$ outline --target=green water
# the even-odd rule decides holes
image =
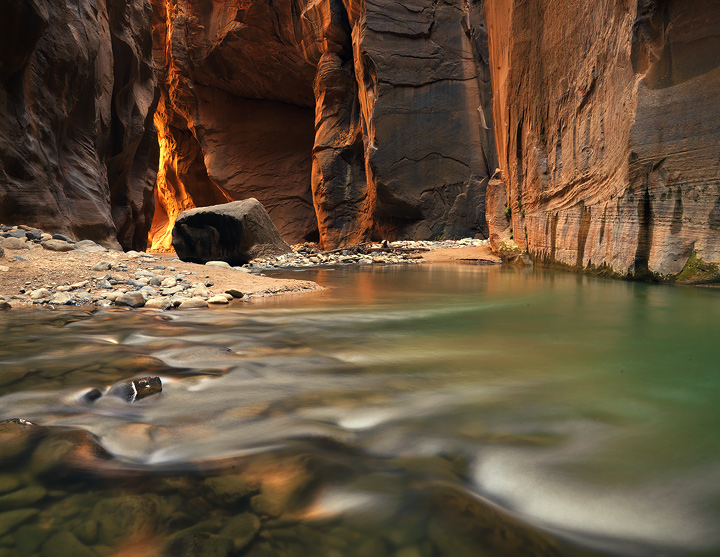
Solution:
[[[71,530],[94,555],[110,555],[129,543],[127,532],[113,532],[101,501],[152,497],[152,527],[138,539],[148,554],[210,554],[208,539],[220,546],[219,555],[606,555],[710,555],[720,553],[720,371],[720,344],[715,325],[720,314],[720,291],[629,283],[540,270],[530,271],[492,267],[427,266],[278,273],[283,276],[315,280],[328,287],[323,293],[238,302],[226,309],[163,313],[144,311],[14,311],[2,315],[0,350],[0,419],[19,417],[41,425],[90,431],[113,457],[98,464],[83,462],[64,474],[44,473],[42,444],[3,464],[6,478],[19,478],[24,489],[41,487],[47,494],[28,505],[40,513],[0,538],[0,555],[39,555],[55,546],[22,543],[31,528],[44,528],[45,541]],[[85,390],[148,374],[163,378],[164,393],[131,405],[107,396],[90,405],[78,399]],[[250,471],[278,481],[230,502],[208,491],[208,478]],[[247,512],[257,516],[260,526],[251,542],[224,552],[225,523]],[[63,518],[67,505],[83,508]],[[292,483],[299,468],[307,481]],[[82,530],[95,522],[97,533]]]

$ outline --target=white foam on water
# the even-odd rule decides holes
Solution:
[[[591,537],[605,537],[667,547],[703,549],[716,545],[720,539],[717,522],[707,515],[707,509],[701,509],[703,496],[702,481],[692,485],[679,479],[671,479],[633,486],[605,486],[587,483],[558,472],[554,466],[557,456],[544,456],[513,448],[491,448],[484,451],[474,468],[473,476],[478,491],[522,518],[539,526]]]

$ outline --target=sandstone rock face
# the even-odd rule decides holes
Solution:
[[[0,223],[33,225],[49,231],[63,232],[77,238],[89,238],[110,246],[144,249],[153,209],[152,192],[156,172],[157,138],[152,124],[155,102],[156,81],[153,70],[150,0],[78,0],[71,2],[51,0],[0,0],[0,122]]]
[[[199,263],[212,263],[225,262],[231,265],[242,265],[257,257],[268,257],[288,253],[292,250],[282,239],[278,230],[272,223],[266,210],[255,198],[251,199],[189,210],[179,214],[172,232],[173,246],[181,260]]]
[[[720,262],[720,105],[720,0],[644,0],[563,2],[559,0],[488,0],[484,5],[490,40],[496,142],[502,177],[492,182],[487,196],[496,200],[487,207],[494,247],[511,237],[539,261],[630,276],[671,278],[681,272],[690,259],[711,265]],[[509,222],[500,214],[509,205]]]
[[[253,196],[260,200],[288,242],[319,239],[327,248],[373,238],[431,238],[485,234],[484,191],[488,177],[496,165],[491,113],[487,40],[481,6],[477,2],[416,0],[401,2],[345,0],[278,0],[206,2],[199,0],[154,0],[155,60],[161,71],[162,93],[156,124],[160,133],[161,154],[156,213],[151,236],[155,247],[168,246],[173,221],[182,210]]]

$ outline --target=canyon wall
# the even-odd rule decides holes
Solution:
[[[487,194],[491,240],[496,249],[526,249],[536,261],[641,278],[672,278],[682,272],[681,280],[717,280],[720,257],[720,19],[720,0],[601,0],[570,3],[560,0],[494,0],[486,2],[485,11],[490,40],[497,148],[502,173],[491,181]]]
[[[82,238],[89,238],[109,246],[144,249],[153,211],[152,195],[158,158],[157,137],[152,121],[155,104],[156,83],[152,59],[150,0],[76,0],[70,3],[53,0],[0,0],[0,205],[0,223],[32,225]]]
[[[486,234],[484,195],[487,180],[496,167],[486,33],[479,2],[449,1],[268,0],[258,1],[156,0],[154,5],[155,55],[162,91],[156,122],[160,135],[161,155],[155,219],[151,234],[154,247],[167,247],[172,224],[180,210],[249,196],[261,200],[287,241],[319,240],[327,248],[373,239],[460,237]]]

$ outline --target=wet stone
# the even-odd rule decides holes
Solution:
[[[16,490],[22,485],[19,479],[13,475],[6,474],[8,475],[0,475],[0,494],[4,494]]]
[[[226,297],[221,295],[216,295],[218,296],[213,296],[211,297],[207,300],[208,304],[217,304],[221,305],[230,303],[229,302],[229,301]]]
[[[166,555],[176,557],[227,557],[231,553],[233,546],[233,541],[229,538],[205,532],[199,532],[175,538],[168,548]]]
[[[85,544],[91,545],[97,542],[98,534],[98,523],[93,520],[85,520],[72,531],[78,539]]]
[[[73,471],[80,467],[89,466],[87,467],[97,466],[99,460],[106,460],[111,457],[100,444],[95,436],[87,431],[77,430],[57,430],[49,429],[47,438],[40,443],[33,453],[30,462],[30,472],[37,476],[61,477],[64,473]]]
[[[252,513],[243,513],[232,518],[226,522],[219,535],[232,539],[233,543],[233,548],[235,552],[239,552],[249,545],[251,541],[255,538],[260,529],[261,523],[260,519]]]
[[[123,540],[131,540],[145,533],[149,534],[155,531],[158,521],[158,502],[154,496],[130,495],[105,499],[98,502],[93,509],[92,515],[99,525],[99,541],[106,545],[114,545]]]
[[[235,298],[239,299],[244,297],[244,293],[236,289],[229,289],[225,292]]]
[[[129,402],[134,402],[158,393],[162,391],[162,383],[159,377],[147,377],[139,379],[125,382],[114,385],[108,392],[108,396],[115,396]]]
[[[35,509],[19,509],[0,513],[0,536],[3,536],[37,515],[38,511]]]
[[[43,542],[47,539],[51,532],[47,527],[43,527],[38,525],[28,524],[19,527],[15,532],[16,547],[21,553],[29,555],[35,553],[42,546]]]
[[[102,397],[103,393],[97,388],[94,388],[87,391],[80,396],[80,398],[83,402],[90,403],[94,402]]]
[[[40,501],[46,497],[47,491],[43,488],[39,486],[32,486],[0,496],[0,511],[29,507]]]
[[[82,543],[75,535],[67,531],[63,531],[52,536],[42,545],[42,557],[96,557],[95,552]]]
[[[253,494],[258,492],[258,485],[254,482],[250,481],[239,475],[226,475],[208,478],[202,483],[202,492],[204,497],[213,503],[225,506],[231,506],[243,499]]]
[[[45,429],[20,419],[12,419],[0,422],[0,463],[12,460],[24,454],[44,433]]]

